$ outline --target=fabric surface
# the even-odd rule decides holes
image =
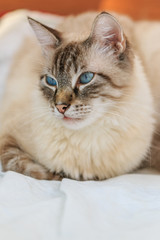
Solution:
[[[160,176],[151,174],[130,174],[99,182],[91,181],[81,182],[67,179],[63,179],[62,182],[56,181],[46,181],[38,180],[13,172],[2,173],[0,169],[0,240],[96,240],[152,240],[160,240]],[[8,15],[1,21],[0,30],[0,86],[2,95],[6,77],[13,60],[14,54],[27,34],[33,34],[26,20],[26,14],[36,18],[47,24],[55,25],[62,19],[60,18],[42,14],[20,11]]]

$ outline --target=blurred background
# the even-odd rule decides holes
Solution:
[[[0,0],[0,16],[9,11],[20,9],[38,10],[43,12],[47,12],[56,14],[61,15],[76,14],[84,11],[93,10],[97,10],[102,11],[100,10],[114,11],[130,15],[133,19],[154,19],[152,20],[160,19],[160,0],[38,0]]]

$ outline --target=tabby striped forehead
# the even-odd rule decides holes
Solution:
[[[71,77],[71,72],[76,74],[80,65],[81,62],[82,48],[79,43],[71,43],[66,46],[59,49],[57,51],[55,54],[53,68],[53,72],[57,79],[61,79],[61,82],[65,81],[64,83],[66,84],[66,80],[69,81]]]

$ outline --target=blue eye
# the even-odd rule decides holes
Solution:
[[[49,76],[46,76],[46,82],[48,85],[55,86],[57,85],[57,83],[55,79]]]
[[[81,74],[80,78],[79,76],[80,82],[82,84],[86,84],[90,82],[93,78],[94,77],[94,73],[90,72],[86,72],[82,74]]]

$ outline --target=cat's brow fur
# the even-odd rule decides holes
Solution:
[[[100,46],[97,39],[99,35],[94,34],[97,13],[87,13],[76,16],[68,16],[54,31],[47,27],[47,31],[55,35],[56,43],[46,49],[44,58],[38,43],[26,38],[22,47],[15,57],[8,80],[1,108],[0,123],[2,127],[0,133],[0,152],[3,170],[13,170],[40,179],[47,179],[67,177],[81,180],[96,179],[104,179],[133,171],[145,160],[155,167],[159,154],[155,153],[151,147],[152,143],[158,148],[160,139],[153,133],[159,130],[159,97],[159,83],[160,75],[159,66],[160,58],[159,35],[158,31],[160,23],[140,22],[134,22],[127,17],[115,14],[124,30],[124,41],[119,45],[111,46],[117,51],[113,51],[107,46]],[[83,85],[79,83],[80,75],[85,72],[94,72],[94,78],[89,84]],[[67,104],[67,118],[78,119],[74,121],[65,120],[55,106],[59,104]],[[57,82],[57,87],[51,87],[47,85],[45,80],[47,75],[54,77]],[[122,49],[121,54],[116,53]],[[152,33],[154,29],[156,37]],[[154,159],[148,158],[148,156],[154,157]]]
[[[63,49],[63,47],[58,50],[55,54],[54,64],[53,69],[55,68],[56,74],[58,76],[60,76],[64,74],[65,73],[70,73],[71,67],[77,74],[77,70],[79,65],[79,58],[78,60],[81,51],[84,51],[81,48],[80,44],[74,43],[68,43]]]

